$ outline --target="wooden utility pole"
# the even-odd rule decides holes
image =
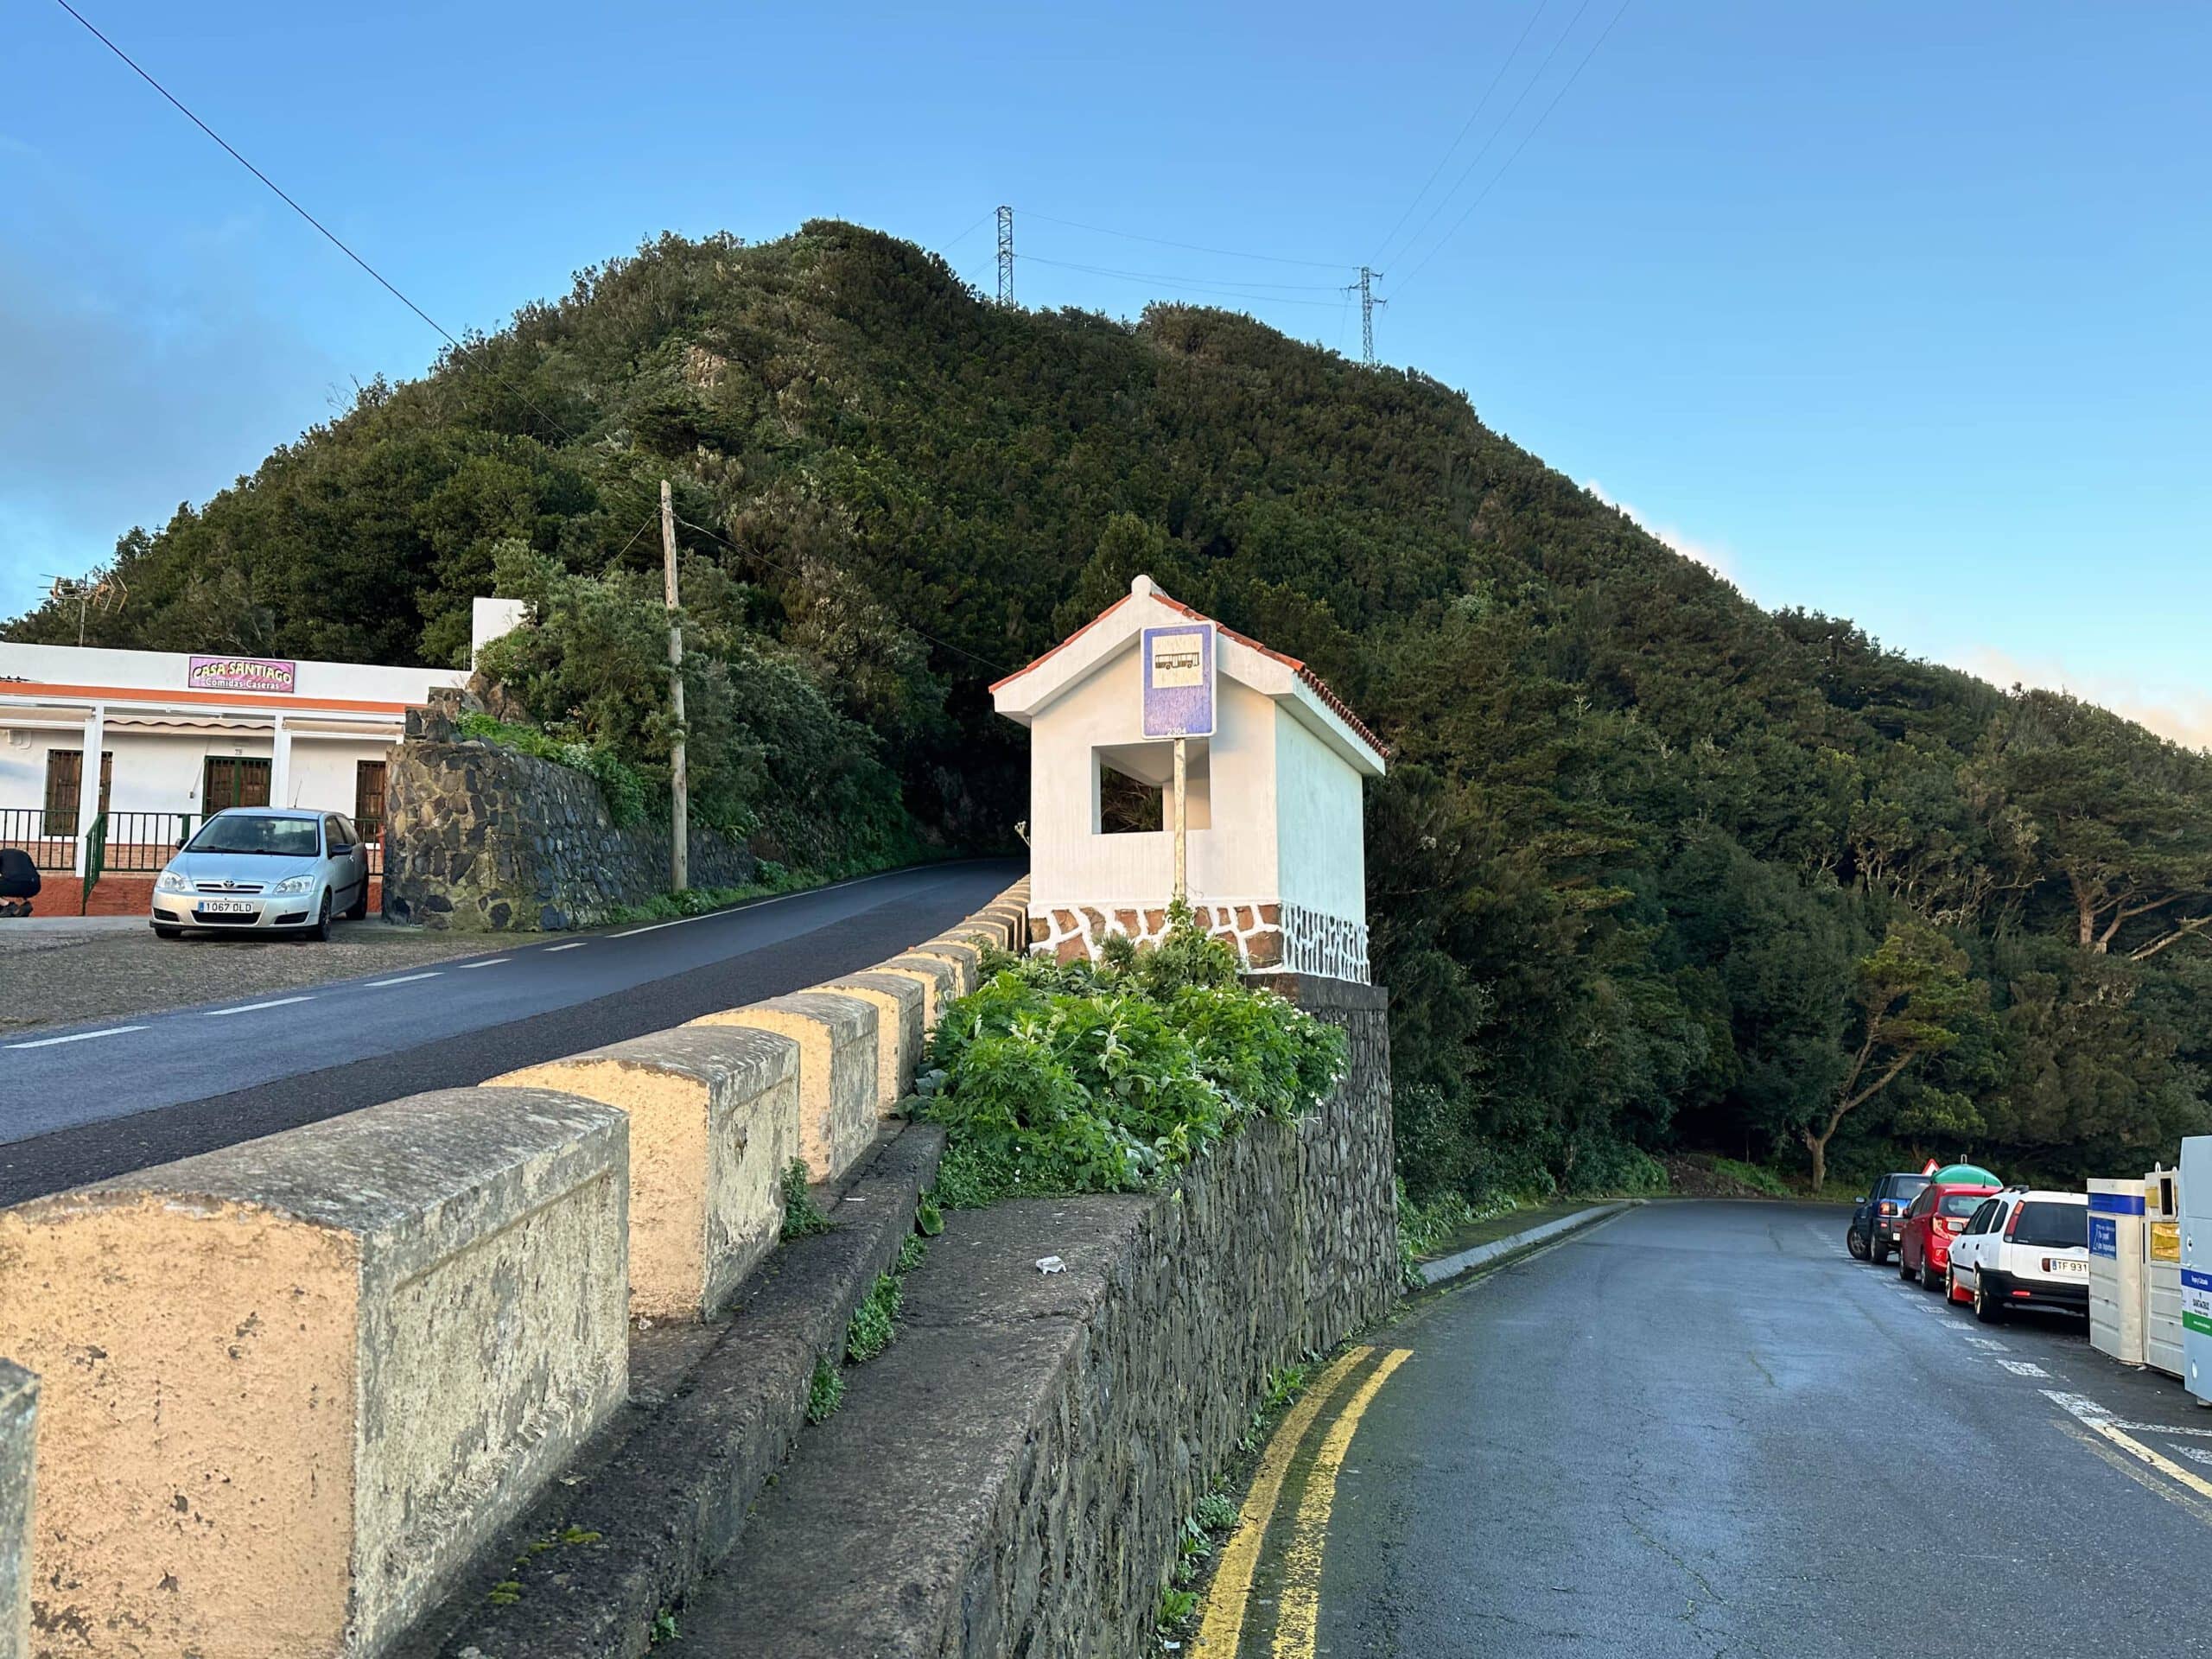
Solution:
[[[1173,896],[1178,902],[1187,899],[1187,857],[1186,739],[1179,735],[1173,741]]]
[[[671,887],[678,893],[688,889],[688,782],[682,639],[678,613],[679,593],[672,499],[670,482],[664,478],[660,486],[660,509],[664,569],[664,594],[669,619],[670,696],[675,731],[671,749]]]

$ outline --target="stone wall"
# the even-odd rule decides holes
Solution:
[[[1399,1287],[1383,994],[1371,988],[1282,976],[1271,984],[1351,1033],[1352,1068],[1331,1100],[1300,1124],[1258,1123],[1221,1145],[1167,1196],[1023,1200],[948,1216],[946,1230],[907,1281],[901,1330],[760,1505],[741,1548],[683,1611],[684,1638],[708,1651],[777,1653],[780,1659],[840,1659],[855,1653],[1124,1659],[1155,1653],[1154,1619],[1177,1555],[1179,1524],[1228,1468],[1274,1370],[1339,1343],[1393,1306]],[[1037,1262],[1056,1255],[1063,1269],[1041,1274]]]
[[[486,931],[560,930],[595,925],[619,906],[642,903],[669,889],[670,831],[664,823],[615,826],[594,779],[573,769],[481,741],[455,740],[435,710],[410,714],[408,739],[394,750],[388,775],[384,913],[392,919],[434,928]],[[746,849],[694,823],[690,834],[690,876],[695,887],[737,887],[753,879],[755,862]]]
[[[1296,905],[1271,903],[1193,904],[1196,919],[1204,929],[1232,946],[1247,971],[1293,973],[1365,982],[1370,976],[1366,925]],[[1029,949],[1064,963],[1099,955],[1106,940],[1124,935],[1141,946],[1161,943],[1171,929],[1166,908],[1075,906],[1033,912],[1027,916]]]

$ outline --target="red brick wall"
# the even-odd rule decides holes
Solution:
[[[85,913],[96,916],[150,915],[154,874],[105,874],[95,886]],[[43,873],[43,888],[34,902],[34,914],[47,916],[78,914],[81,881],[68,872]],[[371,876],[369,886],[369,906],[372,915],[381,912],[382,877]]]

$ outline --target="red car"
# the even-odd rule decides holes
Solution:
[[[1916,1277],[1924,1289],[1941,1290],[1946,1287],[1949,1244],[1984,1199],[2002,1189],[1993,1185],[1937,1182],[1924,1187],[1908,1207],[1900,1230],[1897,1249],[1900,1277],[1910,1280]]]

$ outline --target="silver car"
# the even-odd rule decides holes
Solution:
[[[156,937],[175,939],[189,928],[211,931],[296,933],[327,940],[334,915],[357,920],[366,914],[369,871],[366,850],[352,823],[339,814],[303,810],[243,806],[213,814],[156,877],[150,920]]]

